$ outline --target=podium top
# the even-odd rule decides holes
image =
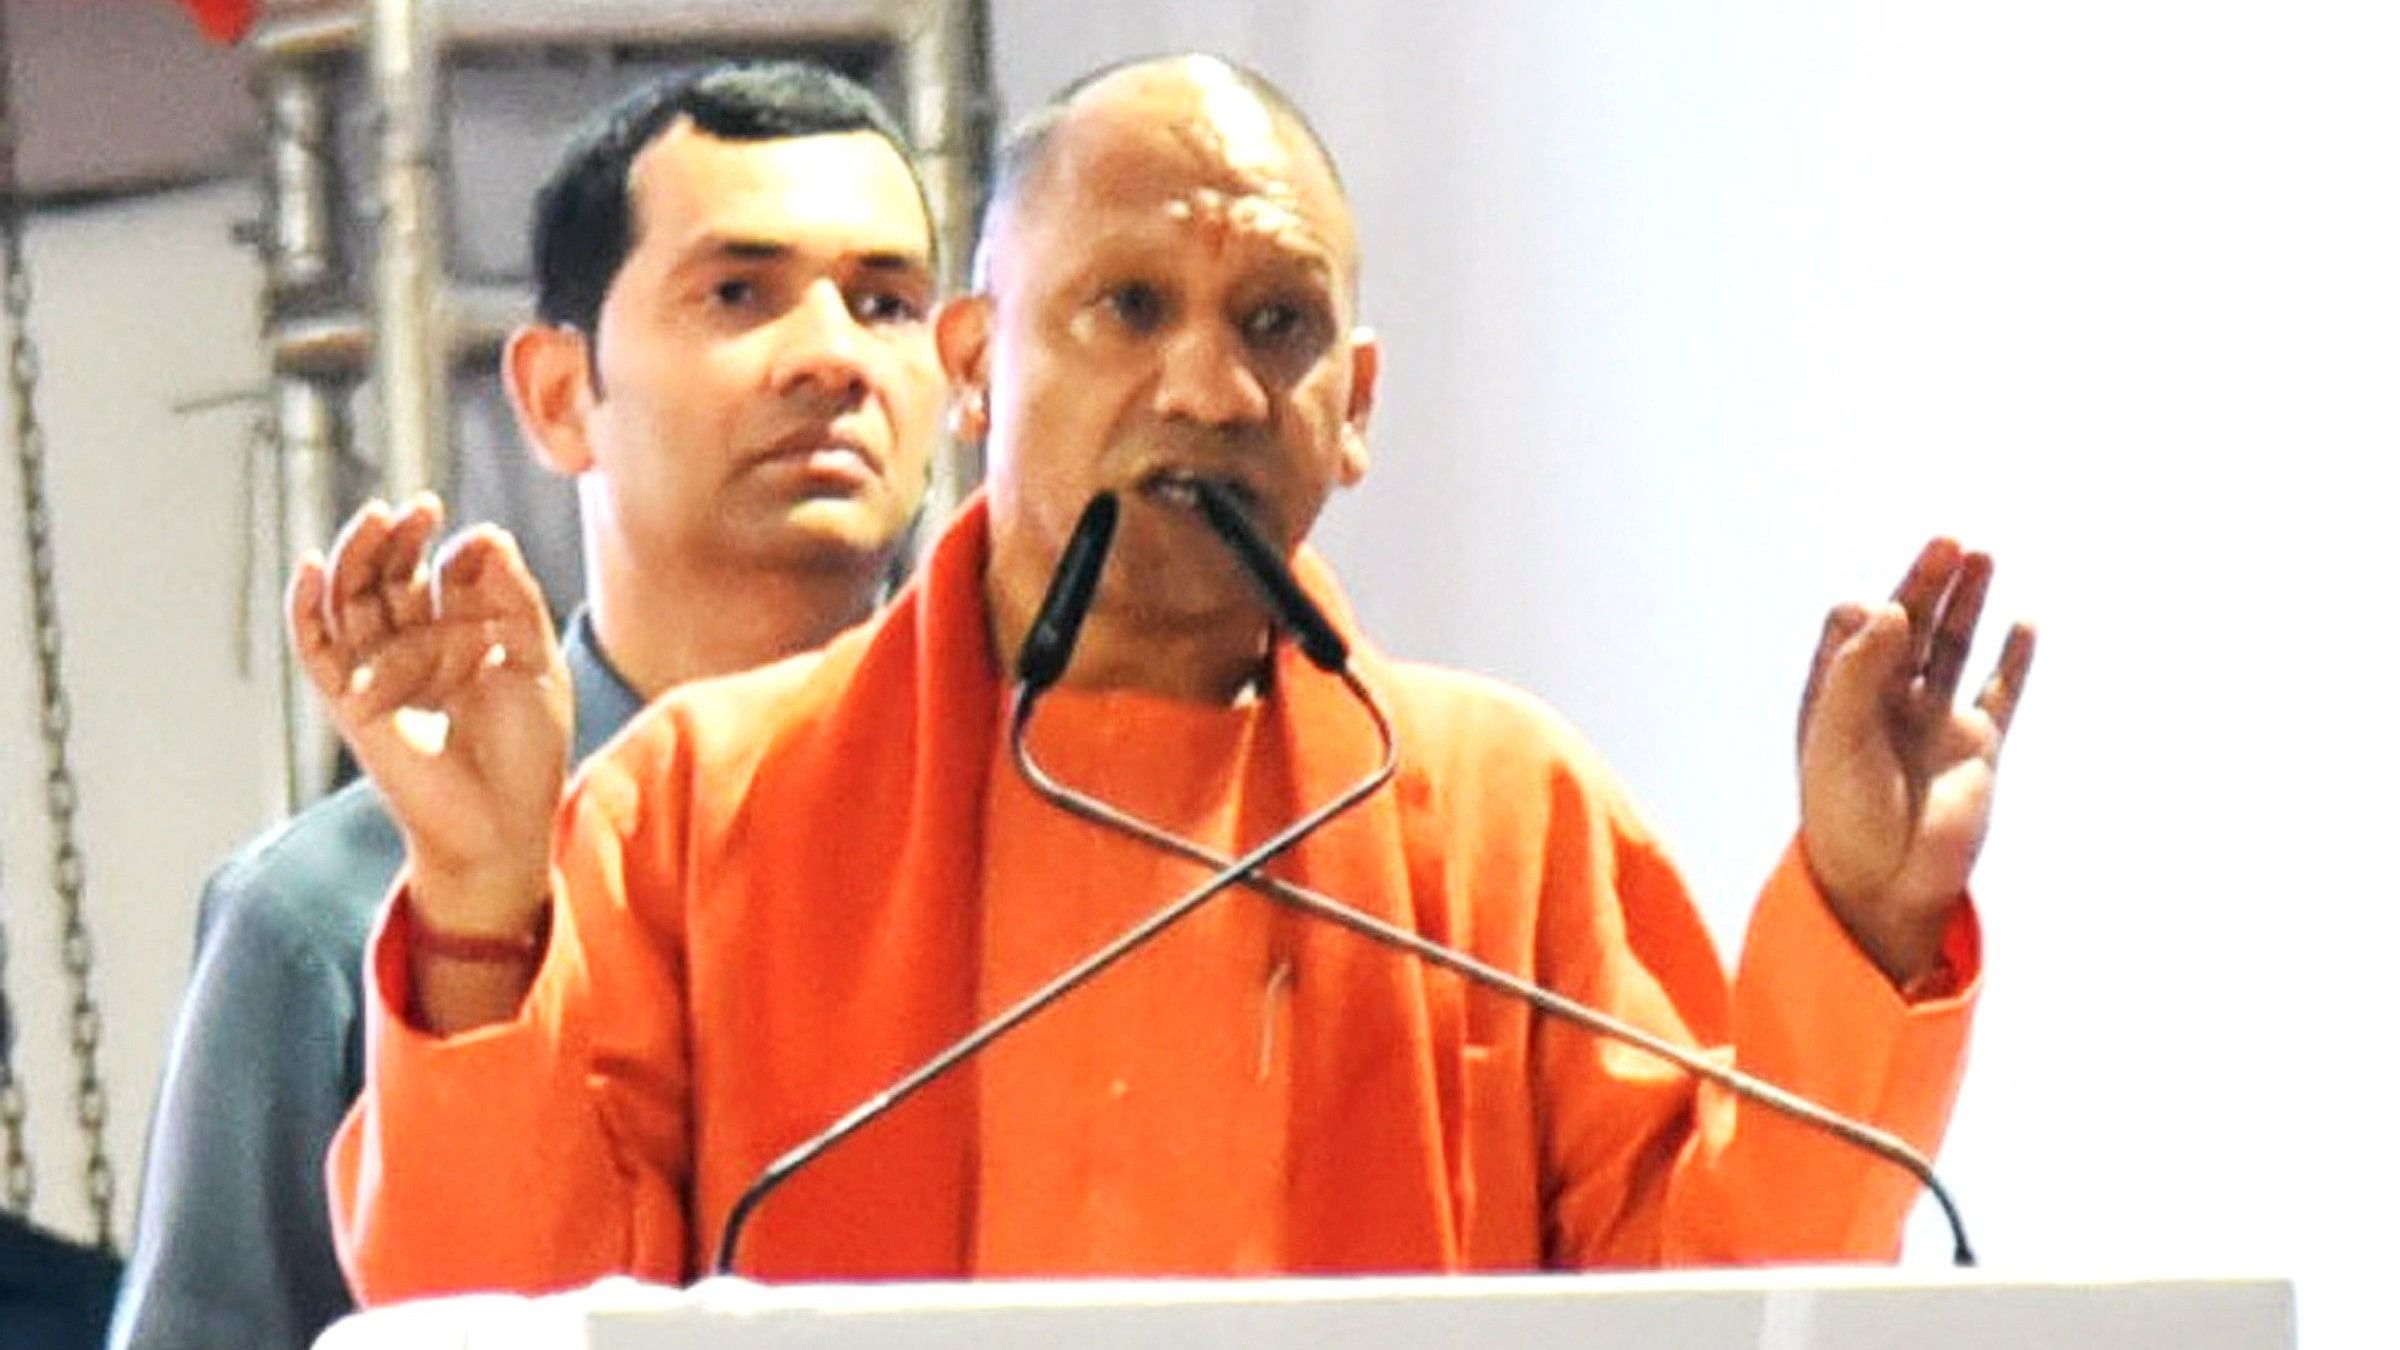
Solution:
[[[1354,1343],[1425,1346],[1591,1347],[1595,1345],[1668,1345],[1694,1350],[1820,1350],[1941,1345],[1948,1350],[1995,1350],[2072,1345],[2090,1350],[2171,1345],[2187,1350],[2287,1350],[2295,1344],[2293,1286],[2282,1278],[2066,1279],[1866,1267],[1796,1267],[1636,1274],[1244,1280],[1119,1280],[766,1286],[725,1278],[678,1290],[612,1278],[580,1291],[540,1298],[478,1294],[378,1310],[346,1319],[321,1337],[318,1350],[495,1350],[502,1346],[590,1350],[655,1350],[700,1344],[727,1350],[799,1346],[951,1347],[964,1342],[988,1350],[1068,1344],[1125,1344],[1277,1350]]]

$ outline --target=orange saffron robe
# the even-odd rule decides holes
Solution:
[[[730,1205],[763,1165],[1128,925],[1199,883],[1207,870],[1058,811],[1022,784],[1005,747],[1006,701],[984,620],[985,509],[977,501],[948,532],[920,580],[881,618],[823,653],[671,693],[586,767],[563,810],[553,938],[515,1020],[442,1039],[410,1024],[405,915],[391,907],[371,949],[367,1087],[327,1159],[342,1258],[368,1302],[479,1288],[555,1290],[613,1272],[681,1282],[703,1273]],[[1238,887],[791,1179],[750,1223],[739,1269],[761,1279],[1484,1270],[1891,1256],[1917,1185],[1901,1172],[1682,1073]],[[1553,712],[1489,680],[1382,660],[1352,635],[1358,672],[1392,711],[1403,752],[1397,780],[1268,869],[1685,1041],[1934,1149],[1960,1076],[1980,953],[1966,905],[1945,949],[1961,994],[1911,1004],[1855,949],[1790,849],[1767,883],[1730,984],[1677,875],[1603,766]],[[1233,855],[1345,788],[1379,759],[1371,725],[1340,685],[1280,643],[1263,696],[1228,709],[1121,691],[1054,690],[1035,719],[1033,744],[1054,775]],[[1303,582],[1342,614],[1329,575],[1304,554]]]

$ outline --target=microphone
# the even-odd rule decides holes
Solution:
[[[1372,696],[1357,684],[1383,744],[1380,763],[1360,780],[1237,859],[1207,864],[1219,869],[1199,886],[1155,911],[987,1021],[980,1024],[811,1137],[769,1163],[735,1201],[720,1232],[711,1273],[732,1274],[740,1238],[758,1208],[774,1190],[807,1165],[1155,937],[1260,866],[1293,847],[1382,787],[1397,769],[1397,742],[1388,718]],[[1038,697],[1064,672],[1112,539],[1118,505],[1105,491],[1087,506],[1070,541],[1018,660],[1018,682],[1011,714],[1011,743],[1020,755]]]
[[[1936,1198],[1953,1237],[1953,1264],[1963,1268],[1976,1264],[1959,1209],[1927,1158],[1897,1135],[1847,1116],[1760,1077],[1708,1060],[1693,1050],[1472,956],[1313,890],[1261,873],[1054,779],[1032,758],[1022,717],[1012,729],[1012,748],[1020,770],[1039,795],[1068,811],[1202,865],[1237,873],[1239,881],[1281,902],[1510,996],[1592,1033],[1633,1045],[1740,1096],[1832,1135],[1907,1171]],[[1221,489],[1204,481],[1198,490],[1205,517],[1234,551],[1282,622],[1316,664],[1339,677],[1367,707],[1384,733],[1387,759],[1394,758],[1388,716],[1373,695],[1348,667],[1346,646],[1276,553],[1254,535],[1244,514]]]
[[[1228,546],[1275,615],[1314,664],[1328,673],[1340,672],[1348,663],[1347,643],[1301,587],[1276,552],[1262,540],[1231,492],[1215,480],[1202,478],[1194,486],[1204,519]]]
[[[1061,554],[1057,568],[1019,653],[1015,669],[1024,698],[1048,690],[1063,674],[1095,594],[1099,575],[1113,540],[1120,505],[1114,494],[1105,490],[1096,494],[1081,514]]]

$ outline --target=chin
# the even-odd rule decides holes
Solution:
[[[855,503],[811,502],[788,514],[761,544],[762,550],[786,565],[813,571],[880,566],[903,543],[907,524]]]
[[[1123,566],[1110,568],[1116,580],[1113,597],[1127,613],[1163,623],[1204,624],[1233,620],[1257,613],[1257,600],[1239,566],[1213,544],[1204,555],[1187,549],[1147,550],[1125,557]]]

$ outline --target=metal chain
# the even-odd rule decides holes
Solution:
[[[25,1097],[13,1064],[13,1053],[0,1048],[0,1129],[5,1131],[5,1207],[8,1212],[22,1216],[29,1212],[33,1196],[33,1175],[25,1144]],[[4,970],[0,970],[0,997],[4,997]]]
[[[85,864],[74,835],[78,793],[66,753],[70,716],[63,674],[63,630],[57,601],[51,515],[46,488],[46,443],[35,409],[40,366],[30,333],[31,284],[24,251],[25,220],[16,164],[18,129],[12,102],[11,53],[5,5],[0,5],[0,300],[11,332],[7,373],[15,411],[14,432],[21,485],[41,707],[41,730],[46,753],[45,804],[52,837],[52,883],[60,905],[62,954],[71,997],[71,1041],[78,1068],[76,1115],[86,1146],[84,1181],[100,1249],[114,1251],[111,1224],[116,1179],[105,1148],[106,1096],[97,1064],[102,1019],[92,996],[93,947],[83,908]],[[18,1098],[10,1124],[8,1187],[16,1196],[22,1159],[22,1097],[12,1071],[6,1089],[0,1089],[0,1111],[8,1094]],[[21,1179],[29,1203],[30,1172]]]
[[[34,1177],[25,1144],[26,1099],[14,1063],[12,1018],[6,1040],[0,1042],[0,1131],[5,1133],[5,1161],[4,1204],[8,1213],[28,1215],[33,1197]],[[0,118],[6,118],[8,76],[5,7],[0,4]],[[7,161],[9,177],[4,201],[0,201],[0,222],[12,222],[17,214],[14,188],[13,155],[0,151],[0,160]],[[4,931],[0,931],[0,1016],[6,1013],[5,963],[8,951]],[[13,123],[0,122],[0,137],[13,138]],[[12,241],[15,237],[14,228],[1,224]]]

